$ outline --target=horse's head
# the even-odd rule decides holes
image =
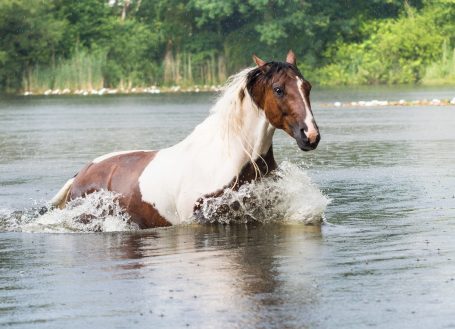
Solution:
[[[317,146],[320,140],[319,130],[312,113],[309,96],[311,88],[311,84],[305,80],[296,65],[296,59],[293,52],[289,51],[285,62],[266,62],[255,56],[253,58],[258,66],[249,73],[247,80],[247,88],[252,98],[259,108],[263,109],[268,120],[275,128],[282,129],[297,141],[298,146],[304,151],[314,150]]]

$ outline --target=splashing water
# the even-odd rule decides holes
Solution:
[[[226,189],[221,197],[205,198],[194,220],[201,223],[245,223],[254,221],[263,223],[278,222],[298,222],[308,224],[320,224],[323,218],[323,213],[330,200],[311,182],[307,174],[300,167],[288,162],[282,162],[272,177],[244,185],[237,191]],[[45,232],[106,232],[139,230],[139,228],[118,203],[118,194],[106,191],[99,191],[82,198],[75,199],[69,202],[64,209],[52,209],[46,212],[46,207],[37,207],[23,211],[14,211],[0,210],[0,231]]]
[[[197,217],[199,222],[240,223],[246,223],[252,221],[256,221],[264,223],[275,222],[299,222],[307,224],[320,224],[323,219],[323,213],[330,200],[325,196],[321,192],[304,171],[296,165],[286,161],[281,163],[279,167],[274,173],[274,177],[246,184],[240,187],[238,191],[226,189],[221,197],[210,197],[203,199],[202,205]]]
[[[118,194],[107,191],[99,191],[89,195],[84,198],[79,198],[68,202],[64,209],[55,208],[45,212],[45,208],[11,212],[5,215],[0,213],[0,229],[11,231],[36,232],[58,232],[62,233],[81,232],[103,232],[130,231],[140,229],[123,210],[118,201]]]

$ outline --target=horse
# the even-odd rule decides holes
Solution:
[[[273,153],[272,139],[276,129],[281,129],[296,140],[298,147],[304,151],[315,150],[320,140],[319,129],[315,121],[310,103],[311,84],[305,79],[297,67],[295,53],[290,49],[285,62],[271,61],[267,62],[253,55],[256,66],[245,69],[229,79],[222,94],[212,108],[208,117],[201,123],[182,141],[168,148],[157,150],[133,150],[110,153],[96,158],[65,184],[50,202],[53,207],[64,208],[67,202],[104,189],[119,194],[119,204],[140,228],[147,228],[168,226],[190,221],[201,207],[206,197],[219,197],[228,188],[235,190],[244,184],[270,175],[277,166]]]

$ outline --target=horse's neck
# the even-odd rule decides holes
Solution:
[[[245,109],[245,115],[243,118],[243,123],[237,134],[228,138],[237,140],[239,145],[244,147],[232,147],[231,151],[235,152],[236,151],[245,156],[244,160],[249,161],[247,160],[253,161],[266,154],[272,145],[272,141],[275,128],[272,126],[266,118],[263,110],[249,109]]]

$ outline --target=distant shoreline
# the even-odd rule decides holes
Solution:
[[[343,102],[323,103],[324,105],[338,107],[376,107],[399,106],[455,106],[455,96],[451,99],[439,99],[435,98],[431,100],[426,99],[418,100],[414,100],[410,101],[402,99],[398,101],[377,100],[361,101]]]
[[[153,86],[133,88],[125,90],[106,88],[87,90],[82,89],[78,90],[62,89],[64,90],[57,89],[53,90],[49,89],[41,92],[25,92],[17,94],[5,94],[12,96],[93,96],[118,95],[131,95],[162,94],[196,93],[219,92],[223,89],[221,85],[205,85],[203,86],[181,87],[182,86],[162,87]],[[334,102],[324,102],[318,103],[319,106],[328,107],[381,107],[400,106],[404,107],[409,106],[455,106],[455,95],[450,99],[441,99],[435,98],[431,99],[409,100],[402,99],[393,101],[387,100],[365,100],[345,102],[336,101]]]
[[[222,90],[222,85],[211,85],[195,86],[187,87],[176,86],[166,87],[149,86],[151,87],[136,87],[128,89],[109,88],[91,89],[71,89],[67,88],[63,89],[50,89],[42,91],[27,91],[17,94],[12,94],[19,96],[49,96],[72,95],[78,95],[83,96],[96,95],[100,96],[107,95],[123,95],[146,94],[176,93],[187,93],[210,92],[218,92]]]

